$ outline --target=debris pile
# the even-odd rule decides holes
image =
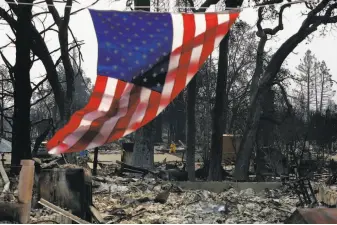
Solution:
[[[295,211],[298,199],[290,193],[286,193],[281,190],[266,190],[262,193],[254,193],[253,189],[247,189],[239,192],[232,188],[221,193],[214,193],[204,190],[183,190],[176,186],[167,182],[162,182],[152,178],[146,178],[142,179],[117,177],[103,178],[97,178],[93,179],[96,187],[93,194],[93,203],[107,223],[281,223]],[[157,201],[161,197],[165,198]]]

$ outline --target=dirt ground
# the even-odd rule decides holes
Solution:
[[[117,159],[118,160],[121,161],[121,154],[119,153],[99,153],[98,156],[98,160],[100,163],[107,164],[115,164]],[[182,161],[181,157],[179,157],[175,155],[167,153],[163,153],[163,154],[156,153],[155,155],[154,153],[154,159],[155,163],[158,162],[162,162],[166,157],[166,161],[169,162],[180,162]],[[90,152],[89,156],[92,161],[94,158],[94,154]]]

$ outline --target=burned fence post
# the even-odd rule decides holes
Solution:
[[[93,175],[97,175],[97,171],[98,159],[98,148],[97,146],[94,150],[94,154],[93,169]]]
[[[6,220],[18,222],[24,224],[29,223],[32,198],[34,179],[34,171],[35,169],[33,160],[21,160],[21,169],[19,178],[18,191],[18,203],[10,202],[0,202],[0,220]],[[7,182],[8,188],[10,183],[6,173],[3,167],[2,176],[5,182]]]
[[[21,205],[22,203],[22,207],[20,215],[20,222],[25,224],[28,223],[30,216],[31,205],[33,188],[34,180],[34,173],[35,169],[33,160],[21,160],[21,169],[19,178],[18,193],[18,200]]]

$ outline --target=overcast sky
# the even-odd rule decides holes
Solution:
[[[84,69],[86,76],[91,77],[93,84],[96,77],[97,55],[97,43],[93,25],[88,10],[83,10],[83,11],[71,17],[70,26],[78,40],[82,40],[86,43],[82,47],[82,52],[84,60],[81,67]],[[317,33],[313,38],[310,43],[306,44],[306,41],[300,44],[295,50],[287,59],[287,66],[294,71],[296,66],[298,65],[306,50],[309,49],[314,53],[319,60],[324,60],[330,69],[334,79],[337,80],[337,65],[336,61],[337,57],[337,32],[335,31],[329,33],[326,37],[320,37]],[[284,15],[284,30],[280,32],[273,40],[268,41],[267,47],[270,47],[276,49],[289,37],[297,31],[305,17],[300,15],[304,8],[304,4],[300,3],[286,9]],[[103,0],[92,8],[96,9],[113,10],[124,10],[126,0],[122,0],[107,4],[107,0]],[[247,22],[253,26],[256,23],[257,17],[256,9],[246,9],[241,13],[239,18]],[[0,27],[0,47],[8,43],[7,35],[13,36],[9,28],[2,25]],[[48,47],[51,52],[58,47],[58,43],[56,33],[50,34],[46,37]],[[45,74],[44,68],[40,63],[36,63],[32,69],[31,74],[35,78]],[[15,59],[15,48],[11,47],[5,49],[4,53],[14,65]],[[72,11],[86,6],[93,2],[92,0],[88,0],[84,1],[79,1],[83,4],[75,4]],[[57,8],[61,15],[63,15],[63,6],[66,4],[57,3]],[[0,0],[0,6],[6,6],[5,0]],[[45,23],[49,24],[53,21],[49,17]],[[37,7],[33,7],[35,11],[40,11],[41,9]],[[213,11],[215,7],[213,7],[208,11]],[[336,90],[337,86],[334,86],[334,90]],[[59,53],[54,56],[57,57]],[[334,99],[337,99],[336,95]]]

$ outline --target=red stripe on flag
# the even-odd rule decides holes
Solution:
[[[150,97],[148,105],[145,116],[144,117],[141,123],[141,126],[143,126],[148,123],[156,117],[157,111],[158,110],[161,97],[161,94],[157,92],[153,91],[152,90]]]
[[[230,28],[239,16],[239,15],[238,11],[237,13],[231,13],[229,14],[230,16],[229,26],[228,29]]]
[[[194,43],[193,41],[195,34],[195,22],[194,15],[192,14],[183,14],[184,32],[183,42],[182,45],[181,54],[179,62],[178,69],[176,73],[177,74],[174,85],[171,95],[171,102],[185,87],[185,85],[188,69],[190,62],[192,51],[194,47]]]
[[[201,67],[205,61],[207,59],[214,49],[214,44],[216,36],[218,25],[218,21],[217,14],[209,14],[207,15],[206,16],[206,28],[207,28],[202,39],[203,43],[203,47],[201,55],[199,61],[199,66]]]
[[[113,97],[113,100],[111,104],[109,109],[106,114],[94,120],[91,124],[89,130],[85,132],[85,133],[76,144],[71,147],[67,152],[71,152],[85,149],[96,136],[96,135],[100,135],[99,131],[105,122],[112,117],[117,113],[118,109],[119,102],[127,83],[119,80],[116,87],[115,94]]]
[[[75,112],[68,123],[61,129],[48,141],[47,146],[49,150],[56,146],[65,139],[65,137],[72,133],[79,126],[82,119],[84,115],[93,111],[97,110],[103,97],[104,92],[107,84],[108,77],[98,75],[96,79],[96,82],[88,104],[82,109]]]

